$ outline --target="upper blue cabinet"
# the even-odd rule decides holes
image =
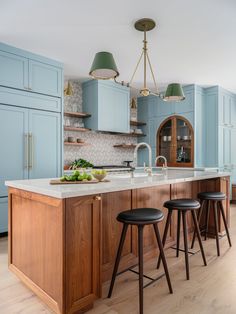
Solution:
[[[0,51],[0,69],[1,67],[0,76],[0,84],[3,86],[9,86],[14,88],[25,89],[27,88],[28,84],[28,59],[14,54],[3,51]],[[0,48],[1,50],[1,45]]]
[[[63,73],[62,69],[62,65],[58,62],[26,52],[22,50],[0,43],[0,85],[5,87],[9,87],[32,92],[39,93],[52,96],[62,97],[62,77]]]
[[[130,91],[128,87],[123,86],[111,81],[105,81],[91,80],[83,83],[83,110],[86,112],[91,113],[91,117],[86,119],[85,122],[86,127],[98,131],[129,133],[130,131]]]

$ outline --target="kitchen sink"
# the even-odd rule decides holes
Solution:
[[[131,178],[131,173],[129,172],[127,173],[123,173],[109,174],[109,177],[118,178]],[[148,177],[148,173],[140,172],[134,172],[133,177],[136,178],[144,177]],[[156,172],[152,173],[152,176],[163,176],[164,174],[165,173],[157,172],[159,173]]]

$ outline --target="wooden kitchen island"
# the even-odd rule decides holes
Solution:
[[[163,203],[169,199],[180,198],[196,198],[199,191],[221,191],[226,193],[227,199],[224,203],[228,224],[230,219],[229,194],[229,174],[225,173],[187,170],[168,170],[167,176],[159,176],[135,178],[110,178],[111,182],[86,185],[51,186],[48,179],[27,180],[6,182],[9,188],[9,268],[13,272],[56,313],[66,314],[71,313],[83,313],[93,307],[94,300],[101,297],[102,286],[103,282],[110,280],[122,226],[116,222],[116,217],[119,212],[139,207],[154,207],[162,209],[166,215],[167,210],[163,208]],[[137,263],[137,236],[135,227],[131,228],[128,232],[123,254],[120,270],[124,269]],[[146,226],[144,230],[144,251],[146,260],[157,256],[157,246],[153,228]],[[169,247],[175,243],[175,222],[176,218],[174,215],[166,247]],[[189,233],[192,233],[192,223],[189,215],[188,220]],[[160,224],[160,232],[163,232],[165,220]],[[220,232],[224,232],[222,222],[220,221]]]

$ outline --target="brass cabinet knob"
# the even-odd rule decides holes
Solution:
[[[101,196],[96,196],[95,195],[94,200],[99,201],[101,201]]]

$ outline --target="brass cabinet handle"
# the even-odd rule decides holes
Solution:
[[[24,168],[28,169],[29,167],[29,138],[28,140],[29,134],[27,133],[25,134],[24,135]]]
[[[96,201],[101,201],[101,196],[95,196],[94,199]]]
[[[33,137],[32,133],[29,133],[28,137],[29,139],[29,169],[32,169],[33,167],[33,157],[34,159],[33,152]]]

